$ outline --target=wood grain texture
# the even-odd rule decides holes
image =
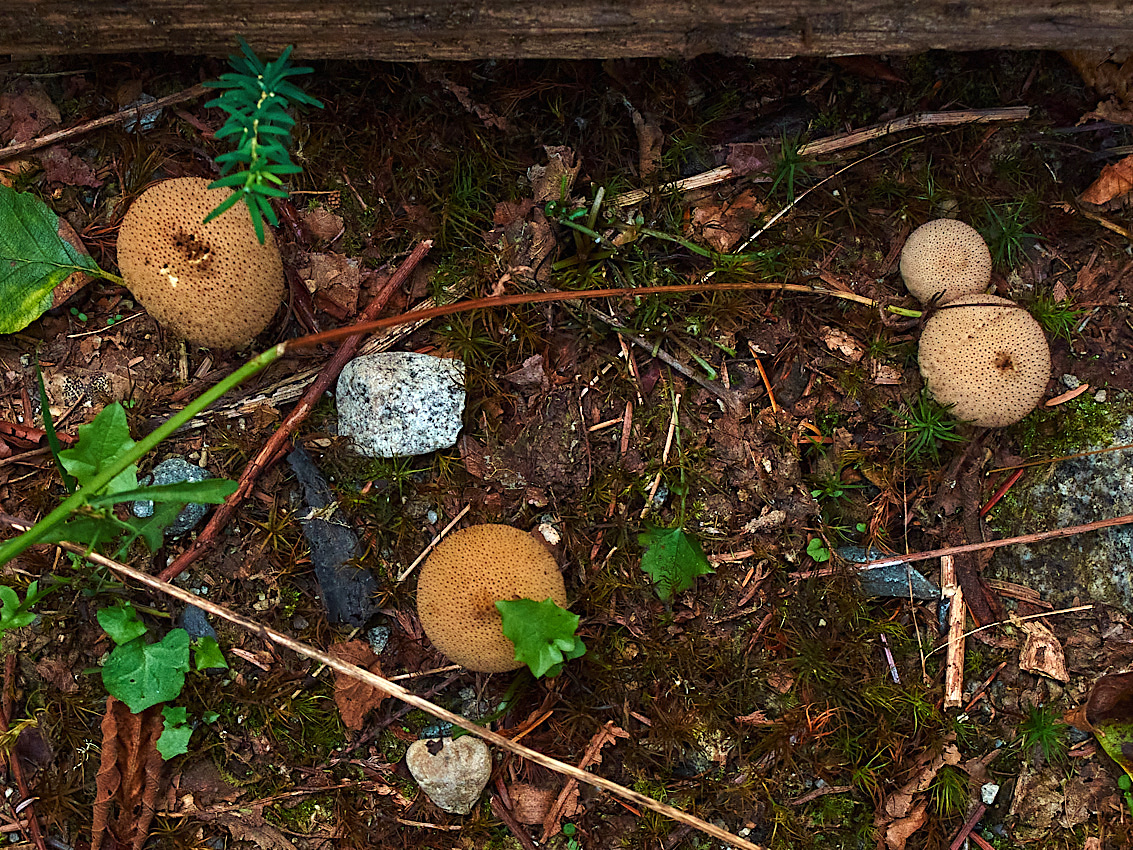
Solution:
[[[228,53],[238,32],[265,55],[294,43],[297,56],[307,58],[382,59],[400,61],[554,57],[583,58],[654,56],[689,57],[709,52],[769,58],[814,55],[905,53],[931,49],[1116,48],[1133,46],[1133,11],[1128,0],[972,0],[767,0],[763,2],[673,2],[669,0],[548,0],[524,4],[509,0],[195,0],[5,0],[0,3],[0,52],[16,56],[161,50],[179,53]]]

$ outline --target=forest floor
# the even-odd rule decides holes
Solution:
[[[974,590],[967,642],[961,707],[945,707],[946,621],[935,600],[866,596],[845,547],[907,554],[1002,537],[1015,489],[1050,473],[1051,463],[1029,466],[1005,497],[996,494],[1014,467],[1112,444],[1133,387],[1131,221],[1119,190],[1108,205],[1083,205],[1078,195],[1133,147],[1133,109],[1111,77],[1085,81],[1056,53],[974,53],[825,61],[576,61],[403,65],[323,63],[301,83],[326,106],[296,113],[294,213],[276,232],[288,273],[315,290],[314,316],[324,329],[349,324],[418,242],[433,239],[432,250],[383,315],[427,301],[556,290],[704,283],[790,283],[832,292],[710,291],[517,306],[454,314],[401,334],[395,347],[460,358],[466,365],[467,404],[460,441],[450,449],[395,461],[359,458],[337,434],[333,399],[323,400],[295,435],[324,473],[377,581],[382,673],[453,710],[475,717],[509,700],[493,727],[548,755],[590,770],[768,848],[946,848],[978,818],[971,840],[985,847],[1115,848],[1133,845],[1133,827],[1114,764],[1089,735],[1061,722],[1103,673],[1124,668],[1133,648],[1128,609],[1080,596],[1076,610],[1044,617],[1048,652],[1065,654],[1066,676],[1020,656],[1031,632],[1017,619],[1052,607],[1017,583],[983,581],[990,551],[956,559],[965,593]],[[8,586],[68,580],[37,606],[35,622],[7,633],[2,716],[26,786],[0,804],[0,829],[45,847],[90,847],[93,826],[103,846],[296,848],[709,848],[719,840],[585,785],[548,818],[565,778],[502,752],[482,803],[465,817],[442,812],[416,787],[402,756],[434,719],[386,699],[348,729],[329,670],[215,619],[228,671],[190,673],[179,701],[196,724],[188,753],[163,763],[146,758],[146,723],[109,710],[99,669],[113,645],[95,611],[129,600],[156,637],[178,622],[180,605],[45,545],[5,566]],[[249,354],[180,345],[120,287],[95,280],[23,331],[0,339],[5,456],[0,462],[0,503],[8,514],[37,520],[64,494],[50,455],[20,427],[37,423],[35,355],[68,435],[108,400],[100,389],[69,406],[65,385],[108,374],[136,439],[240,364]],[[899,251],[912,228],[939,216],[961,217],[983,233],[994,257],[993,291],[1025,304],[1048,330],[1054,376],[1038,410],[1013,427],[988,431],[956,423],[924,398],[916,354],[920,324],[864,302],[918,309],[898,274]],[[415,608],[415,573],[398,577],[453,519],[550,529],[587,652],[552,679],[453,670],[423,635]],[[116,123],[0,164],[5,183],[39,197],[72,225],[101,267],[116,271],[115,232],[130,202],[157,178],[216,175],[223,115],[200,96],[169,107],[135,133]],[[321,650],[368,634],[327,621],[298,517],[304,508],[289,465],[267,469],[220,537],[176,583]],[[222,60],[117,56],[0,65],[0,144],[26,141],[219,76]],[[172,454],[236,480],[290,409],[270,396],[282,378],[326,362],[328,348],[289,353],[143,462],[142,473]],[[678,527],[700,544],[713,569],[665,602],[642,566],[643,532]],[[812,145],[907,116],[943,112],[967,115],[958,125],[891,127],[821,149]],[[258,339],[252,351],[310,331],[290,304]],[[152,554],[137,546],[131,565],[158,574],[189,542],[175,539]],[[914,565],[939,587],[940,561]],[[985,812],[979,794],[989,782],[1001,789]],[[978,123],[975,110],[1015,109]],[[672,185],[711,172],[718,180]],[[139,812],[155,811],[139,836]]]

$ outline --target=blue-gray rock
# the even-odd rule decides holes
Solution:
[[[145,476],[139,483],[143,486],[156,486],[188,482],[199,482],[213,477],[204,469],[181,458],[172,457],[155,466],[151,475]],[[190,503],[185,506],[174,521],[165,530],[165,537],[178,537],[195,527],[208,512],[209,505]],[[151,500],[134,501],[132,509],[135,516],[145,518],[153,516],[154,504]]]
[[[464,365],[461,361],[408,352],[386,352],[355,358],[343,368],[337,384],[339,423],[339,433],[351,439],[357,452],[368,457],[394,457],[416,455],[453,446],[459,434],[465,402]]]
[[[860,590],[864,595],[872,597],[885,597],[910,598],[927,601],[938,601],[941,593],[936,586],[911,565],[903,562],[886,563],[858,572]],[[861,546],[844,546],[836,550],[837,554],[849,562],[858,563],[883,559],[889,554],[881,550],[872,548],[867,551]]]
[[[337,504],[330,487],[306,452],[301,448],[296,448],[286,458],[302,486],[307,508],[299,522],[310,547],[313,566],[329,622],[362,626],[377,610],[375,599],[376,582],[371,573],[350,563],[361,551],[357,537],[351,528],[344,523],[340,512],[324,510]]]
[[[181,612],[178,619],[178,625],[188,633],[190,638],[197,639],[204,637],[210,637],[215,640],[219,639],[217,633],[203,610],[193,605],[188,605]]]

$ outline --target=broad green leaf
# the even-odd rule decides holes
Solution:
[[[163,731],[156,744],[156,748],[164,760],[168,760],[174,757],[188,752],[188,744],[194,729],[188,724],[187,708],[182,707],[167,706],[162,709],[163,719]]]
[[[816,562],[823,563],[830,560],[830,553],[824,542],[821,538],[814,538],[808,544],[806,550],[807,554]]]
[[[654,581],[658,595],[663,601],[667,601],[675,594],[693,587],[696,577],[714,572],[696,539],[686,534],[681,527],[669,529],[650,526],[638,536],[638,542],[646,549],[642,556],[641,567]]]
[[[147,628],[139,619],[136,611],[130,603],[99,609],[96,614],[99,624],[118,646],[131,642],[147,633]]]
[[[0,333],[13,333],[26,327],[52,305],[52,290],[73,272],[82,271],[92,275],[102,274],[92,258],[81,253],[58,235],[58,217],[41,201],[32,195],[18,192],[0,183]]]
[[[78,432],[79,439],[75,446],[60,453],[60,459],[65,469],[77,479],[84,488],[103,469],[135,445],[130,437],[125,411],[120,404],[114,403],[105,407],[91,423],[79,427]],[[136,464],[131,464],[127,469],[115,476],[107,486],[106,492],[112,493],[138,489]]]
[[[228,668],[227,662],[215,638],[208,636],[202,636],[194,641],[195,659],[195,666],[196,670]]]
[[[586,651],[582,640],[575,635],[580,617],[562,609],[549,598],[541,602],[526,599],[499,601],[494,604],[501,613],[503,634],[516,646],[515,659],[526,663],[536,677],[559,675],[563,661],[581,657]]]
[[[92,497],[87,502],[92,505],[117,503],[127,501],[147,500],[157,502],[168,502],[212,504],[223,504],[226,498],[238,489],[238,482],[226,479],[208,479],[194,482],[182,482],[145,487]]]
[[[102,670],[103,683],[109,693],[126,704],[132,713],[138,713],[156,704],[175,699],[184,687],[185,674],[189,669],[189,635],[184,629],[174,629],[159,643],[147,644],[143,636],[113,649]]]

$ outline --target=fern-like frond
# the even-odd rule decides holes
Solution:
[[[216,157],[222,177],[210,184],[210,188],[232,188],[235,193],[206,216],[205,222],[211,221],[242,199],[248,208],[258,239],[264,241],[263,218],[274,224],[278,221],[268,198],[288,196],[280,176],[301,173],[302,168],[291,161],[289,150],[290,135],[295,121],[287,112],[289,105],[300,104],[322,108],[323,104],[287,80],[291,77],[311,73],[312,68],[290,65],[292,46],[288,46],[276,60],[264,64],[244,39],[239,38],[242,55],[230,57],[231,72],[203,85],[225,90],[205,106],[219,108],[228,113],[228,119],[216,134],[217,138],[232,139],[235,149]]]

